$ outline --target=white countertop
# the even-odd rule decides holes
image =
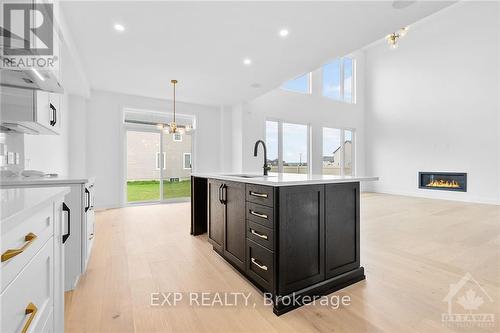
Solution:
[[[94,177],[74,176],[66,176],[63,175],[55,177],[25,177],[21,176],[11,177],[4,177],[0,178],[0,186],[25,186],[48,185],[59,185],[82,184],[91,182],[94,182]]]
[[[62,197],[70,191],[68,187],[53,187],[31,188],[26,188],[18,188],[0,189],[0,197],[1,201],[0,208],[0,221],[3,223],[21,214],[30,213],[38,209],[54,199]]]
[[[254,184],[273,186],[283,186],[300,185],[319,184],[342,183],[352,182],[369,181],[375,181],[379,179],[378,177],[366,176],[343,176],[325,175],[303,174],[279,173],[269,173],[269,176],[262,176],[258,174],[244,174],[247,175],[255,175],[260,177],[251,178],[239,177],[238,174],[201,173],[193,173],[192,176],[198,177],[240,182]]]

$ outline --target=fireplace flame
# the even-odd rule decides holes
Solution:
[[[426,185],[428,187],[435,187],[454,188],[459,188],[461,187],[459,184],[456,180],[449,181],[447,180],[440,179],[436,180],[433,180]]]

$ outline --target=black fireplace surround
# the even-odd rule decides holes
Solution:
[[[419,184],[419,188],[424,189],[441,190],[452,191],[467,192],[467,173],[445,172],[419,172],[418,179]]]

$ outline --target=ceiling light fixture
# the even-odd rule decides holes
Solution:
[[[248,58],[244,58],[246,59],[243,59],[243,64],[248,66],[249,65],[252,63],[252,60]]]
[[[396,49],[398,46],[399,39],[405,36],[406,35],[409,28],[410,27],[405,27],[385,37],[389,45],[392,49]]]
[[[167,124],[167,127],[163,130],[169,133],[175,133],[184,134],[185,132],[189,132],[193,129],[191,125],[178,125],[176,122],[176,84],[179,82],[176,80],[171,80],[171,82],[173,86],[173,121]]]
[[[288,36],[289,32],[287,29],[282,29],[279,31],[279,35],[282,37],[284,37]]]
[[[122,32],[126,29],[125,28],[122,24],[118,24],[118,23],[114,25],[114,29],[117,31]]]

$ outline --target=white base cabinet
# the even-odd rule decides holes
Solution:
[[[0,300],[1,307],[0,326],[0,332],[5,333],[32,332],[64,332],[64,254],[62,241],[64,230],[63,222],[68,220],[63,216],[63,205],[64,195],[70,191],[65,188],[39,189],[27,188],[25,189],[4,189],[0,190],[2,198],[2,211],[0,251],[2,255],[0,266],[0,273],[2,278]],[[14,211],[16,205],[15,201],[20,202],[18,211]],[[38,192],[40,198],[36,198]]]

